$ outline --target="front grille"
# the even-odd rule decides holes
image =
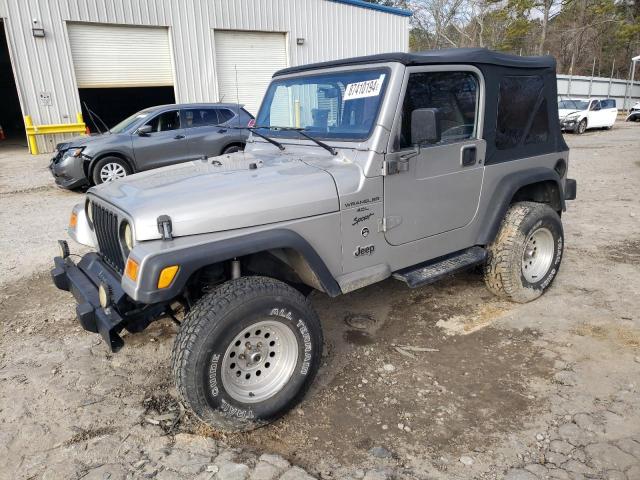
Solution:
[[[93,223],[99,247],[99,251],[105,261],[118,272],[122,274],[124,270],[124,256],[121,247],[119,235],[119,224],[117,215],[92,201],[91,205],[93,216]]]

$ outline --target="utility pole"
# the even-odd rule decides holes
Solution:
[[[613,76],[614,75],[615,61],[615,56],[613,59],[611,73],[609,81],[607,96],[607,98],[610,98],[611,89]]]
[[[572,54],[571,62],[569,71],[569,75],[568,88],[567,95],[570,97],[573,72],[575,58],[575,54],[576,53]]]
[[[596,58],[594,57],[592,68],[591,78],[590,78],[588,95],[589,99],[591,97],[592,87],[594,77],[595,69]]]

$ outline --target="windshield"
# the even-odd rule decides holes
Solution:
[[[579,100],[563,100],[558,103],[558,109],[582,110],[586,110],[588,107],[588,102]]]
[[[120,133],[126,130],[132,125],[138,121],[145,118],[149,116],[151,112],[151,109],[146,109],[138,112],[128,117],[111,128],[110,132],[115,134]]]
[[[375,123],[389,74],[388,69],[373,69],[375,70],[345,71],[275,80],[270,85],[266,93],[256,121],[256,127],[303,128],[309,134],[316,138],[347,140],[363,140],[368,138]],[[288,137],[293,138],[299,137],[295,131],[268,131],[270,136]]]

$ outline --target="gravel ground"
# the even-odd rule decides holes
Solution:
[[[47,157],[32,157],[13,147],[0,147],[1,235],[0,328],[0,479],[88,479],[153,478],[164,479],[432,479],[640,479],[640,179],[640,125],[618,124],[613,130],[566,136],[571,149],[570,175],[578,180],[578,198],[564,215],[566,249],[561,272],[547,295],[527,305],[510,304],[489,295],[475,271],[413,291],[393,279],[332,300],[320,294],[312,298],[324,324],[326,340],[324,363],[314,387],[300,407],[275,424],[247,434],[223,435],[195,421],[179,404],[170,381],[169,358],[175,329],[172,323],[161,320],[142,333],[125,337],[126,348],[112,356],[97,337],[82,331],[75,320],[73,299],[51,285],[46,268],[56,251],[55,239],[63,237],[70,207],[83,199],[81,195],[56,189],[46,169]]]

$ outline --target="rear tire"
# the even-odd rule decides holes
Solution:
[[[247,431],[268,424],[282,415],[299,403],[310,386],[320,365],[323,343],[321,326],[317,315],[306,298],[293,288],[279,281],[263,277],[244,277],[225,283],[200,299],[184,320],[174,343],[172,355],[172,368],[178,392],[184,401],[202,421],[222,431]]]
[[[484,270],[484,278],[487,288],[496,295],[520,303],[525,303],[539,297],[552,283],[559,269],[562,258],[564,241],[562,223],[557,213],[549,205],[532,202],[519,202],[512,205],[507,212],[495,240],[488,248],[489,255]]]
[[[92,176],[93,184],[96,185],[126,177],[126,176],[131,174],[131,168],[127,162],[118,157],[108,156],[97,161],[92,171]]]

